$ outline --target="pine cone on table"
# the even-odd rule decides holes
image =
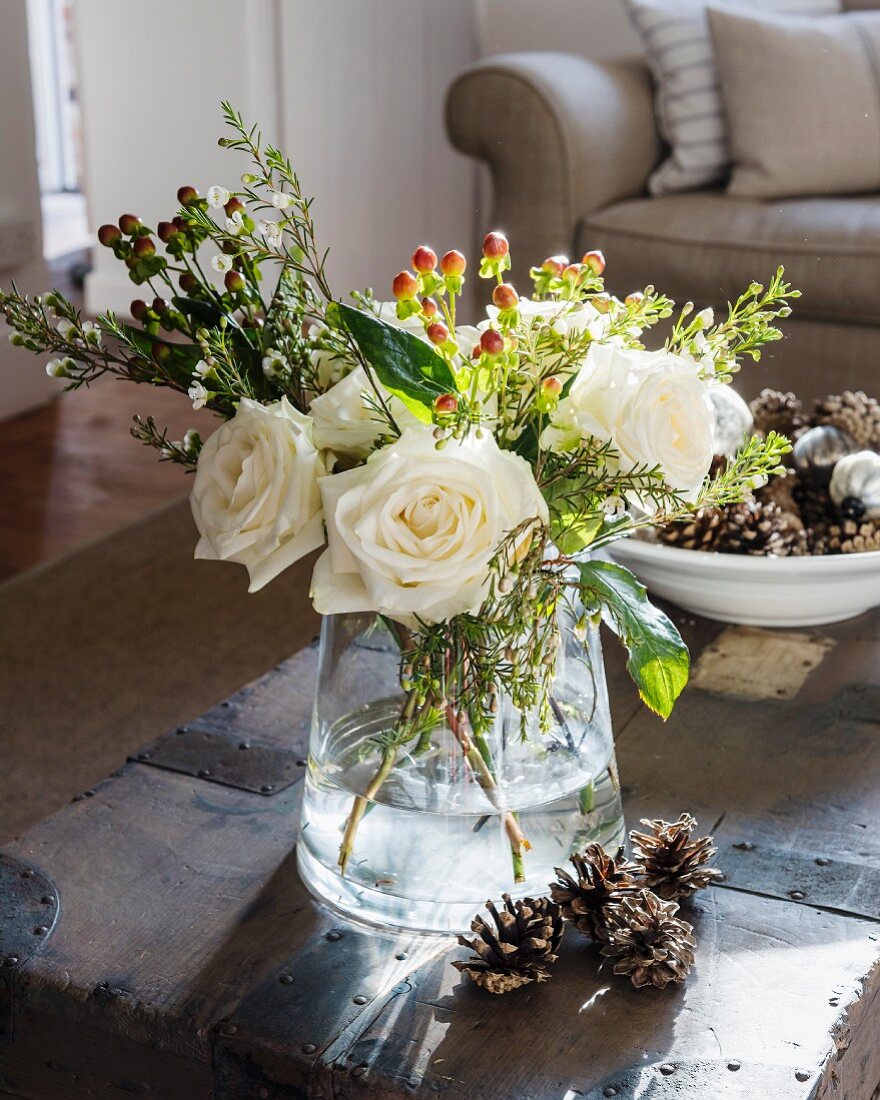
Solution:
[[[641,865],[639,876],[640,884],[651,890],[664,900],[681,900],[689,897],[721,876],[721,872],[706,865],[716,851],[711,837],[690,838],[697,822],[691,814],[683,813],[676,822],[643,819],[641,823],[649,832],[630,831],[630,836],[635,858]]]
[[[726,526],[719,539],[717,548],[720,552],[746,554],[757,556],[788,556],[802,550],[804,539],[802,525],[792,522],[792,518],[772,502],[763,503],[752,498],[726,509]]]
[[[806,425],[802,403],[793,392],[783,392],[771,389],[765,389],[750,404],[756,430],[765,435],[773,430],[793,439]]]
[[[718,543],[725,530],[724,512],[720,509],[703,508],[699,509],[686,519],[672,523],[659,529],[659,539],[665,545],[682,549],[712,551],[717,549]]]
[[[869,449],[880,450],[880,404],[875,398],[869,397],[862,391],[847,391],[837,395],[830,395],[814,402],[813,419],[815,424],[827,424],[841,429],[853,439],[860,449]]]
[[[637,892],[635,876],[639,871],[638,866],[625,858],[623,847],[613,856],[609,856],[600,844],[590,844],[583,853],[572,856],[570,861],[576,871],[574,876],[560,868],[555,868],[559,880],[550,885],[551,896],[554,902],[561,906],[563,917],[575,925],[578,931],[601,943],[606,940],[605,915],[607,906]]]
[[[470,940],[463,936],[458,936],[458,942],[474,951],[477,957],[464,961],[453,961],[452,965],[490,993],[502,994],[533,981],[543,982],[549,978],[548,966],[557,960],[565,923],[559,906],[546,898],[528,898],[512,903],[509,894],[503,894],[504,906],[499,912],[490,899],[485,905],[494,919],[494,927],[479,914],[470,924],[476,938]]]
[[[602,954],[615,960],[613,968],[615,974],[628,976],[636,988],[652,985],[660,990],[670,983],[682,983],[693,965],[696,943],[691,924],[675,917],[679,905],[673,901],[664,901],[649,891],[643,889],[636,897],[626,898],[608,907],[608,943],[600,949]]]
[[[800,480],[794,471],[786,471],[785,473],[771,477],[766,484],[755,491],[755,497],[760,503],[765,505],[769,503],[775,504],[783,513],[799,514],[799,507],[795,498],[795,490]]]

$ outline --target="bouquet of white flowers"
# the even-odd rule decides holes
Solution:
[[[391,284],[394,301],[376,301],[370,291],[340,301],[328,286],[307,199],[289,161],[224,105],[233,136],[220,141],[251,159],[238,188],[180,189],[178,215],[152,230],[130,213],[98,234],[154,298],[132,302],[133,326],[108,313],[89,323],[55,291],[29,300],[14,289],[0,298],[16,344],[53,355],[48,370],[75,389],[106,373],[181,391],[225,421],[203,444],[195,431],[174,442],[150,418],[137,420],[132,434],[193,473],[192,510],[200,536],[195,555],[245,564],[254,592],[302,556],[325,546],[315,566],[310,596],[321,614],[366,611],[381,615],[399,643],[403,709],[391,741],[404,746],[440,718],[456,729],[466,755],[474,752],[504,693],[520,711],[550,721],[559,608],[576,605],[585,625],[601,616],[629,649],[628,667],[645,702],[665,718],[688,677],[688,653],[670,619],[650,605],[633,575],[593,553],[642,526],[672,523],[693,510],[736,501],[777,469],[789,443],[773,433],[745,441],[717,477],[708,476],[716,448],[712,390],[728,382],[742,355],[757,359],[795,294],[777,271],[766,287],[753,283],[720,321],[686,304],[660,350],[645,350],[643,333],[673,313],[673,302],[651,287],[620,300],[603,289],[604,257],[592,250],[579,263],[554,255],[530,271],[534,294],[523,297],[504,277],[510,266],[508,241],[495,231],[484,239],[478,274],[493,286],[487,314],[476,326],[460,324],[456,313],[468,265],[463,253],[419,246]],[[355,807],[339,855],[344,869],[360,816]],[[515,856],[526,842],[508,821]],[[386,737],[381,767],[389,766]]]

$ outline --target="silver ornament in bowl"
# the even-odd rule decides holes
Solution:
[[[792,458],[798,474],[820,485],[828,485],[835,465],[840,459],[857,451],[859,447],[848,434],[840,429],[829,425],[822,425],[812,428],[800,435],[793,445]]]
[[[714,407],[715,441],[715,453],[729,458],[734,456],[751,433],[754,426],[754,420],[749,406],[732,387],[726,384],[717,384],[709,387],[708,393]]]

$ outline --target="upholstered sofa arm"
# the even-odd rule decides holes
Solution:
[[[537,263],[550,252],[570,252],[578,221],[595,209],[644,192],[648,176],[661,155],[661,144],[655,126],[650,75],[643,59],[601,62],[561,53],[530,52],[492,56],[465,70],[450,87],[446,104],[446,124],[451,141],[460,151],[488,163],[494,187],[493,226],[507,231],[520,262]]]

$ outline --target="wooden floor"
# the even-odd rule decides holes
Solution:
[[[127,524],[188,490],[190,477],[176,464],[159,462],[157,453],[133,440],[129,433],[133,414],[154,415],[158,424],[169,427],[173,438],[180,438],[187,427],[196,426],[206,435],[215,420],[204,412],[194,413],[185,395],[107,378],[87,390],[65,393],[59,381],[59,398],[51,404],[0,424],[0,581]],[[34,370],[42,370],[44,363],[35,359]]]
[[[174,438],[180,438],[188,427],[196,425],[205,433],[205,415],[194,414],[187,399],[179,394],[107,379],[89,389],[63,394],[51,405],[0,423],[0,580],[16,574],[122,526],[188,490],[190,478],[179,465],[159,462],[157,453],[133,440],[129,433],[133,413],[153,414],[159,424],[168,425]]]

